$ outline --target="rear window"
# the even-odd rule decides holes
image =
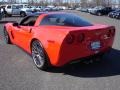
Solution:
[[[93,25],[89,22],[83,19],[76,15],[72,14],[51,14],[49,15],[48,15],[41,21],[40,25],[50,25],[63,26],[67,26],[80,27],[88,26],[92,26]]]

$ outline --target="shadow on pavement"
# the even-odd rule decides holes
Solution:
[[[100,77],[106,77],[111,76],[120,75],[120,51],[118,50],[113,49],[109,52],[111,53],[106,54],[103,59],[104,60],[102,60],[99,62],[93,64],[87,65],[80,63],[73,64],[60,68],[53,68],[48,71],[48,72],[57,73],[64,73],[65,75],[69,75],[79,77],[89,78]]]

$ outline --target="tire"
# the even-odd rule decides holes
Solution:
[[[47,56],[43,48],[42,47],[42,46],[38,40],[34,40],[36,41],[33,41],[31,46],[32,58],[35,65],[38,69],[45,70],[51,65],[47,63],[49,63],[48,60]]]
[[[103,15],[99,12],[96,14],[99,16]]]
[[[120,17],[115,18],[118,19],[120,19]]]
[[[6,44],[11,44],[11,41],[8,33],[7,30],[4,29],[4,39]]]
[[[26,15],[26,13],[25,12],[21,12],[20,15],[21,17],[25,17]]]

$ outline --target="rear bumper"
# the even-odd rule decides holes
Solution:
[[[68,63],[73,62],[79,61],[83,59],[81,58],[84,58],[92,56],[97,55],[108,52],[111,48],[113,44],[113,39],[110,40],[106,42],[104,42],[104,46],[100,49],[98,50],[92,50],[87,47],[88,46],[82,45],[83,46],[77,45],[79,46],[75,45],[77,46],[72,46],[72,48],[67,47],[63,48],[65,47],[61,47],[61,50],[60,50],[58,59],[57,59],[55,64],[53,65],[58,67],[61,66],[62,66]]]
[[[75,59],[77,60],[73,60],[70,62],[68,64],[80,62],[90,61],[92,58],[92,60],[102,57],[105,53],[109,53],[111,49],[110,47],[109,49],[103,52],[101,52],[97,54],[91,55],[86,57]]]

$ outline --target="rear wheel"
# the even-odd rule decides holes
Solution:
[[[34,63],[36,66],[38,68],[42,70],[46,70],[47,69],[49,65],[48,62],[47,57],[43,48],[42,47],[42,46],[38,40],[36,40],[32,42],[31,50],[32,52],[32,56]]]
[[[26,15],[26,13],[25,12],[21,12],[20,15],[21,17],[25,17]]]
[[[99,16],[103,15],[99,12],[96,14]]]
[[[11,44],[11,41],[8,33],[7,30],[4,30],[4,39],[6,43],[7,44]]]
[[[120,17],[116,17],[116,19],[120,19]]]

